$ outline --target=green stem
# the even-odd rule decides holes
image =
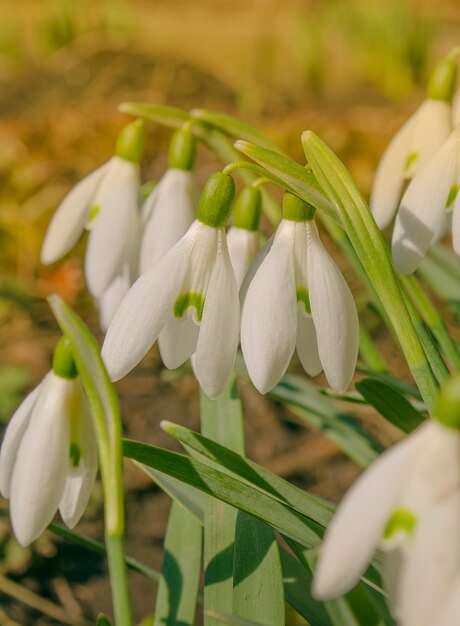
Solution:
[[[370,335],[364,325],[360,322],[360,353],[366,365],[375,371],[388,373],[388,368],[386,363],[382,356],[375,345]]]
[[[124,539],[122,535],[106,535],[105,542],[107,551],[110,579],[112,591],[115,622],[116,626],[132,626],[131,604],[128,589],[127,570],[124,552]]]

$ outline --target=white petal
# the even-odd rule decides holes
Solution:
[[[184,319],[176,319],[172,313],[166,323],[158,338],[158,342],[161,358],[167,368],[172,369],[179,367],[195,352],[196,348],[199,330],[199,326],[194,322],[193,318],[188,316]]]
[[[457,626],[460,622],[460,575],[457,575],[455,579],[451,584],[448,591],[445,595],[445,601],[440,607],[439,616],[436,621],[429,625],[432,626]]]
[[[145,225],[142,239],[140,255],[140,269],[141,273],[150,267],[176,244],[186,232],[195,219],[195,185],[192,173],[176,169],[170,169],[166,173],[154,191],[154,202],[150,208],[151,214]]]
[[[59,510],[62,518],[68,527],[72,528],[77,524],[85,510],[93,488],[98,468],[96,439],[88,406],[79,382],[78,382],[80,398],[78,410],[79,442],[81,457],[78,469],[72,469],[67,477],[63,494],[59,506]]]
[[[414,122],[413,116],[394,136],[385,151],[379,163],[375,176],[371,193],[370,204],[372,212],[379,228],[383,229],[390,223],[398,206],[405,178],[405,167],[410,151],[410,143]]]
[[[346,390],[352,378],[356,364],[359,345],[359,323],[355,304],[348,286],[341,273],[323,246],[319,238],[317,228],[313,222],[309,222],[307,254],[307,262],[308,284],[312,316],[317,334],[319,355],[324,372],[331,387],[340,393]]]
[[[322,365],[319,357],[316,330],[312,318],[308,318],[302,313],[298,311],[297,318],[297,331],[296,350],[301,363],[306,372],[311,376],[317,376],[322,370]]]
[[[424,426],[379,457],[358,479],[344,497],[327,529],[320,553],[320,557],[316,568],[312,592],[317,599],[325,600],[343,595],[353,587],[366,569],[376,548],[379,544],[389,517],[396,508],[403,485],[402,479],[410,467],[413,456],[418,447],[420,439],[424,437]]]
[[[58,377],[51,373],[45,380],[33,410],[29,425],[20,444],[11,482],[10,505],[11,522],[15,536],[21,545],[28,545],[42,533],[55,515],[63,492],[69,465],[69,444],[70,440],[67,399],[70,381]]]
[[[403,560],[404,558],[403,550],[399,548],[395,548],[385,554],[384,558],[383,571],[382,575],[384,587],[388,597],[387,601],[392,615],[396,619],[400,619],[401,615],[400,602],[401,604],[401,580]]]
[[[411,140],[411,152],[417,153],[417,158],[410,167],[407,175],[412,178],[416,174],[444,143],[448,138],[452,131],[451,108],[450,104],[441,100],[433,100],[427,98],[419,108],[414,117],[414,123],[413,134]]]
[[[241,329],[241,338],[242,350],[250,378],[260,393],[266,393],[277,384],[287,369],[295,348],[296,337],[297,311],[293,248],[294,222],[281,221],[270,249],[249,286],[243,305]]]
[[[251,283],[259,269],[264,260],[270,251],[271,248],[274,241],[275,235],[272,236],[262,247],[257,253],[254,259],[246,273],[242,283],[240,287],[240,298],[241,306],[243,305],[248,289]]]
[[[130,239],[137,239],[138,231],[138,204],[140,183],[139,178],[139,166],[120,159],[114,161],[103,182],[105,189],[101,189],[97,200],[101,205],[89,235],[85,259],[85,274],[89,291],[93,296],[100,297],[128,259],[131,250]]]
[[[190,232],[151,268],[140,277],[131,288],[119,307],[108,329],[102,350],[102,356],[112,380],[118,380],[128,373],[143,357],[156,340],[167,320],[182,284],[187,268],[190,245],[193,241],[189,236]]]
[[[452,102],[452,121],[453,127],[455,127],[460,124],[460,89],[457,89]]]
[[[258,231],[250,231],[232,226],[227,233],[227,241],[230,258],[232,263],[238,288],[240,287],[247,272],[259,249],[260,236]]]
[[[403,197],[396,220],[393,235],[392,246],[393,258],[396,268],[403,273],[412,273],[424,257],[430,245],[441,229],[445,218],[445,206],[449,192],[454,180],[456,164],[455,144],[449,140],[425,165],[412,180]]]
[[[416,524],[413,540],[406,558],[400,582],[400,610],[401,622],[408,626],[435,626],[447,591],[459,570],[460,536],[458,530],[460,522],[460,494],[458,487],[459,466],[457,469],[457,491],[451,494],[443,494],[436,506],[425,511]]]
[[[41,250],[41,261],[45,264],[53,263],[64,255],[72,248],[79,238],[85,226],[97,188],[109,167],[109,161],[78,183],[67,195],[56,210],[50,223]]]
[[[125,266],[120,275],[116,276],[112,282],[97,301],[97,307],[99,311],[99,315],[100,325],[103,332],[106,332],[115,314],[123,299],[129,290],[131,285],[129,278],[129,270],[127,266]]]
[[[5,498],[9,498],[11,479],[18,449],[20,445],[22,438],[28,426],[33,408],[35,404],[43,383],[39,384],[24,400],[13,415],[10,420],[4,436],[0,453],[0,492]]]
[[[460,255],[460,194],[459,192],[455,201],[452,214],[452,223],[451,227],[452,231],[452,236],[453,248],[457,255]]]
[[[196,350],[195,371],[201,387],[210,398],[215,398],[221,394],[230,375],[235,359],[239,341],[240,319],[240,306],[238,290],[226,243],[226,237],[224,229],[220,229],[217,254],[215,263],[210,279],[205,301],[202,320]]]

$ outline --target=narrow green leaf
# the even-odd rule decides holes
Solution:
[[[209,498],[205,501],[204,550],[205,580],[204,597],[204,608],[225,613],[232,613],[233,567],[234,553],[234,545],[237,511],[223,502],[214,498]],[[235,376],[233,373],[223,393],[216,400],[211,400],[201,391],[200,396],[200,415],[202,432],[210,439],[226,445],[229,449],[244,453],[243,415]],[[205,616],[205,626],[218,626],[218,622]]]
[[[93,553],[102,556],[106,556],[107,552],[104,544],[69,529],[61,524],[51,523],[48,527],[49,530],[58,536],[68,541]],[[150,579],[159,581],[161,575],[160,572],[129,556],[125,556],[125,561],[128,567]]]
[[[353,415],[339,411],[331,400],[319,392],[315,386],[304,379],[291,375],[285,375],[282,380],[269,394],[282,401],[302,419],[322,432],[331,440],[350,458],[362,467],[366,467],[383,451],[383,447],[364,428]]]
[[[227,135],[236,139],[242,139],[271,149],[280,152],[278,146],[262,132],[248,124],[240,120],[229,115],[204,109],[193,109],[190,113],[191,117],[206,123],[218,129]]]
[[[184,508],[173,500],[170,513],[164,544],[164,554],[161,577],[156,601],[154,623],[169,626],[193,626],[195,618],[197,596],[201,569],[202,525]]]
[[[169,434],[179,441],[190,450],[199,455],[208,462],[213,460],[213,466],[220,471],[227,473],[253,487],[256,486],[281,503],[288,506],[319,523],[325,527],[329,522],[333,508],[330,504],[301,490],[280,477],[250,460],[186,428],[169,422],[162,422],[161,427]]]
[[[360,381],[355,384],[356,388],[371,405],[386,419],[404,432],[409,433],[423,422],[424,417],[401,393],[390,386],[378,380],[368,378]]]
[[[184,123],[189,119],[189,115],[185,112],[178,108],[168,106],[143,103],[126,102],[119,105],[119,110],[124,113],[130,114],[146,120],[158,123],[171,128],[181,128]]]
[[[255,161],[281,180],[287,191],[292,191],[315,208],[322,210],[332,219],[340,225],[340,221],[336,211],[331,202],[324,197],[312,184],[312,175],[307,169],[288,157],[283,155],[276,151],[270,150],[246,141],[236,141],[235,146],[239,151]]]
[[[421,395],[416,386],[402,379],[398,378],[386,373],[374,371],[362,365],[357,365],[357,371],[372,377],[382,382],[404,395],[408,395],[420,402],[422,401]]]
[[[243,619],[237,616],[224,613],[208,609],[205,609],[204,612],[205,617],[211,618],[219,624],[223,624],[231,626],[266,626],[263,624],[257,623]]]
[[[237,518],[234,549],[233,612],[240,617],[269,626],[282,626],[285,622],[285,612],[283,579],[279,552],[273,529],[260,521],[240,511]]]

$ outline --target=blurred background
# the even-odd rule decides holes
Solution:
[[[425,77],[437,59],[460,42],[460,8],[456,0],[215,0],[0,0],[0,425],[5,423],[23,396],[47,372],[58,333],[44,298],[58,291],[100,335],[96,317],[82,279],[82,243],[61,263],[45,268],[39,264],[39,250],[51,214],[72,185],[110,157],[117,132],[128,119],[116,110],[122,101],[143,101],[186,108],[205,107],[233,114],[260,127],[296,158],[302,159],[300,133],[309,127],[321,135],[346,162],[364,193],[368,193],[377,161],[392,134],[421,102]],[[4,502],[0,522],[0,626],[93,623],[99,610],[111,612],[104,560],[45,535],[32,549],[22,550],[11,537]],[[251,457],[288,479],[327,498],[337,500],[359,471],[329,442],[306,428],[284,407],[242,385],[242,395],[247,415],[248,451]],[[156,426],[165,417],[196,429],[198,422],[197,386],[190,372],[165,372],[154,349],[134,375],[119,385],[128,436],[165,446],[172,445]],[[161,548],[169,500],[132,467],[127,465],[128,553],[161,568]],[[171,132],[152,125],[142,166],[145,180],[160,177],[166,165],[165,149]],[[140,620],[153,609],[154,586],[134,573],[136,619]],[[101,494],[96,490],[89,510],[79,530],[101,540]],[[372,319],[370,323],[388,358],[394,358],[395,374],[405,375],[396,346]],[[197,173],[201,183],[211,171],[213,161],[200,152]],[[375,427],[377,437],[386,445],[393,439]],[[359,301],[360,293],[353,274],[346,274]],[[290,624],[304,623],[291,615]]]

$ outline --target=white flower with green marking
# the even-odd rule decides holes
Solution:
[[[451,102],[456,79],[456,61],[444,60],[436,67],[430,78],[427,89],[427,98],[411,117],[395,135],[383,154],[377,169],[371,193],[370,206],[379,228],[383,229],[390,223],[396,212],[405,183],[416,175],[428,160],[444,142],[448,137],[452,129],[451,110]]]
[[[400,626],[457,626],[460,622],[459,585],[460,581],[460,434],[458,430],[430,420],[403,441],[382,455],[356,482],[343,499],[325,535],[316,569],[312,592],[317,599],[328,600],[347,593],[364,573],[376,549],[384,550],[384,580],[391,612]]]
[[[295,350],[306,372],[314,377],[323,370],[332,388],[338,391],[344,391],[350,383],[356,364],[359,342],[359,326],[356,308],[352,295],[342,275],[321,243],[316,225],[305,203],[289,194],[284,195],[284,217],[275,234],[256,259],[256,270],[248,273],[249,286],[243,285],[244,298],[241,327],[241,346],[250,378],[261,393],[266,393],[277,384],[286,371]]]
[[[125,127],[118,138],[116,153],[108,162],[77,184],[66,196],[56,211],[49,225],[41,251],[41,259],[44,264],[50,264],[62,258],[76,243],[86,228],[89,232],[85,260],[85,276],[88,288],[101,310],[101,324],[104,330],[117,305],[137,275],[137,264],[140,221],[139,217],[140,175],[139,161],[143,147],[143,128],[141,123],[135,122]]]
[[[0,454],[0,493],[10,500],[10,514],[13,531],[20,544],[26,546],[36,539],[53,519],[57,510],[68,527],[73,528],[79,521],[87,505],[94,483],[97,471],[97,446],[88,404],[74,366],[68,367],[61,359],[61,367],[55,365],[36,389],[28,395],[11,419],[5,434]]]
[[[393,260],[398,270],[404,273],[413,273],[429,249],[450,226],[452,232],[453,246],[456,253],[460,255],[460,199],[458,192],[460,181],[460,126],[458,126],[443,145],[426,163],[409,185],[402,199],[395,223],[392,241]]]
[[[201,387],[208,396],[215,397],[221,393],[231,372],[238,346],[240,309],[238,291],[227,247],[225,227],[234,193],[233,178],[224,174],[216,174],[210,178],[201,195],[197,219],[182,239],[151,268],[141,275],[125,297],[108,330],[102,352],[103,360],[112,379],[117,380],[134,368],[158,338],[162,360],[168,368],[176,368],[195,353],[194,368]]]

